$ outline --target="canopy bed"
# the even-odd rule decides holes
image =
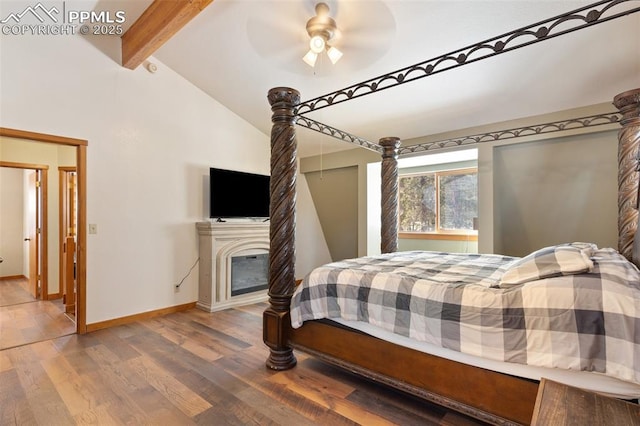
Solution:
[[[272,107],[269,306],[264,313],[263,339],[271,351],[266,365],[273,370],[291,369],[297,363],[292,349],[299,349],[355,373],[494,424],[526,424],[531,421],[539,380],[543,377],[625,398],[640,398],[640,344],[637,329],[640,325],[640,273],[632,262],[638,214],[637,151],[640,144],[640,88],[614,96],[617,112],[402,148],[398,138],[384,137],[376,144],[308,118],[304,114],[376,92],[639,11],[640,7],[614,12],[620,1],[604,1],[391,73],[303,103],[297,91],[286,87],[273,88],[267,96]],[[543,248],[523,258],[494,255],[471,255],[425,252],[398,252],[398,156],[418,152],[618,122],[623,127],[619,132],[619,241],[617,250],[576,242]],[[296,123],[382,154],[382,180],[381,255],[335,262],[316,269],[297,287],[295,274]]]

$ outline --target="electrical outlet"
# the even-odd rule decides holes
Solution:
[[[174,287],[174,291],[175,293],[179,293],[181,288],[179,285],[175,285]]]
[[[88,227],[88,233],[91,234],[97,234],[97,224],[89,224]]]

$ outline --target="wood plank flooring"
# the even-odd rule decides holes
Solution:
[[[74,321],[65,314],[61,299],[47,301],[37,300],[26,290],[26,280],[22,279],[15,280],[4,280],[0,281],[0,323],[0,349],[4,349],[75,333],[76,329]]]
[[[482,423],[355,376],[298,352],[298,365],[290,371],[272,372],[265,367],[267,349],[262,341],[262,313],[267,304],[262,303],[208,314],[196,309],[81,335],[72,335],[0,351],[0,425],[58,425],[81,424],[117,425],[124,424],[181,425],[199,424],[216,425],[478,425]]]
[[[0,307],[32,302],[36,300],[27,289],[28,281],[26,278],[16,278],[14,279],[4,279],[0,280]]]

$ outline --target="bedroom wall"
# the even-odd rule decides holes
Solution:
[[[197,267],[186,278],[179,292],[174,291],[175,284],[185,277],[198,257],[196,222],[205,219],[203,203],[204,183],[210,166],[264,173],[269,173],[269,138],[155,59],[159,71],[152,75],[142,66],[133,71],[122,68],[112,57],[119,57],[119,38],[102,37],[99,49],[81,36],[3,36],[0,54],[2,95],[0,100],[1,126],[88,140],[87,157],[87,223],[97,225],[97,233],[87,236],[87,324],[197,301]],[[298,250],[297,269],[303,271],[325,261],[324,253],[328,252],[313,206],[305,204],[311,197],[299,197],[299,231],[297,244],[306,249]],[[302,176],[300,187],[305,187]]]
[[[478,253],[478,248],[477,241],[460,241],[440,240],[418,239],[404,239],[400,238],[398,242],[398,247],[399,251],[421,250],[434,251],[439,251],[455,253]]]
[[[496,252],[514,256],[523,256],[538,248],[566,242],[581,241],[593,242],[602,247],[617,247],[617,131],[606,132],[494,147],[493,154],[494,190],[494,246]]]
[[[399,241],[399,249],[404,250],[417,249],[451,251],[472,251],[521,255],[562,240],[592,240],[601,246],[617,247],[617,134],[620,124],[614,123],[585,129],[573,129],[561,134],[541,134],[498,142],[486,142],[478,145],[479,231],[476,251],[467,242]],[[379,245],[380,220],[367,212],[367,199],[372,191],[379,191],[379,168],[368,167],[380,161],[375,153],[357,148],[352,150],[303,159],[301,169],[306,173],[321,168],[325,170],[355,165],[359,168],[358,197],[359,255],[377,253],[375,237]],[[595,105],[470,128],[403,141],[404,146],[539,124],[616,111],[609,101]],[[367,180],[372,180],[363,170],[373,171],[375,185],[367,186]],[[518,159],[517,163],[510,157],[512,152]],[[501,163],[496,171],[494,159]],[[558,181],[547,181],[552,178],[561,177]]]
[[[330,218],[322,219],[321,224],[323,230],[331,230],[323,235],[328,245],[335,247],[344,254],[338,254],[336,258],[346,258],[353,257],[354,244],[356,248],[355,256],[364,256],[368,254],[373,254],[380,251],[379,223],[380,219],[379,201],[376,205],[369,207],[369,200],[374,199],[376,190],[379,198],[380,184],[380,169],[379,165],[380,155],[375,152],[359,148],[320,156],[305,157],[300,159],[300,171],[303,175],[330,176],[333,170],[351,170],[350,176],[343,176],[350,181],[337,179],[331,184],[326,183],[322,185],[324,194],[320,195],[311,189],[314,203],[323,205],[332,210]],[[302,129],[296,134],[300,138],[306,137],[307,133]],[[343,244],[344,238],[343,232],[350,239]],[[349,229],[340,223],[354,226]]]
[[[356,166],[305,173],[305,175],[330,253],[332,261],[342,260],[358,256],[358,210],[357,206],[358,198],[358,171]]]

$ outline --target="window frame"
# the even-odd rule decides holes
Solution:
[[[462,168],[455,168],[439,170],[401,174],[399,178],[416,176],[433,175],[435,184],[435,197],[436,227],[435,231],[422,232],[412,231],[399,231],[398,237],[405,239],[423,239],[444,240],[477,241],[478,237],[478,230],[443,230],[440,226],[440,178],[443,176],[457,175],[462,174],[475,173],[477,178],[478,172],[478,167],[464,167]]]

